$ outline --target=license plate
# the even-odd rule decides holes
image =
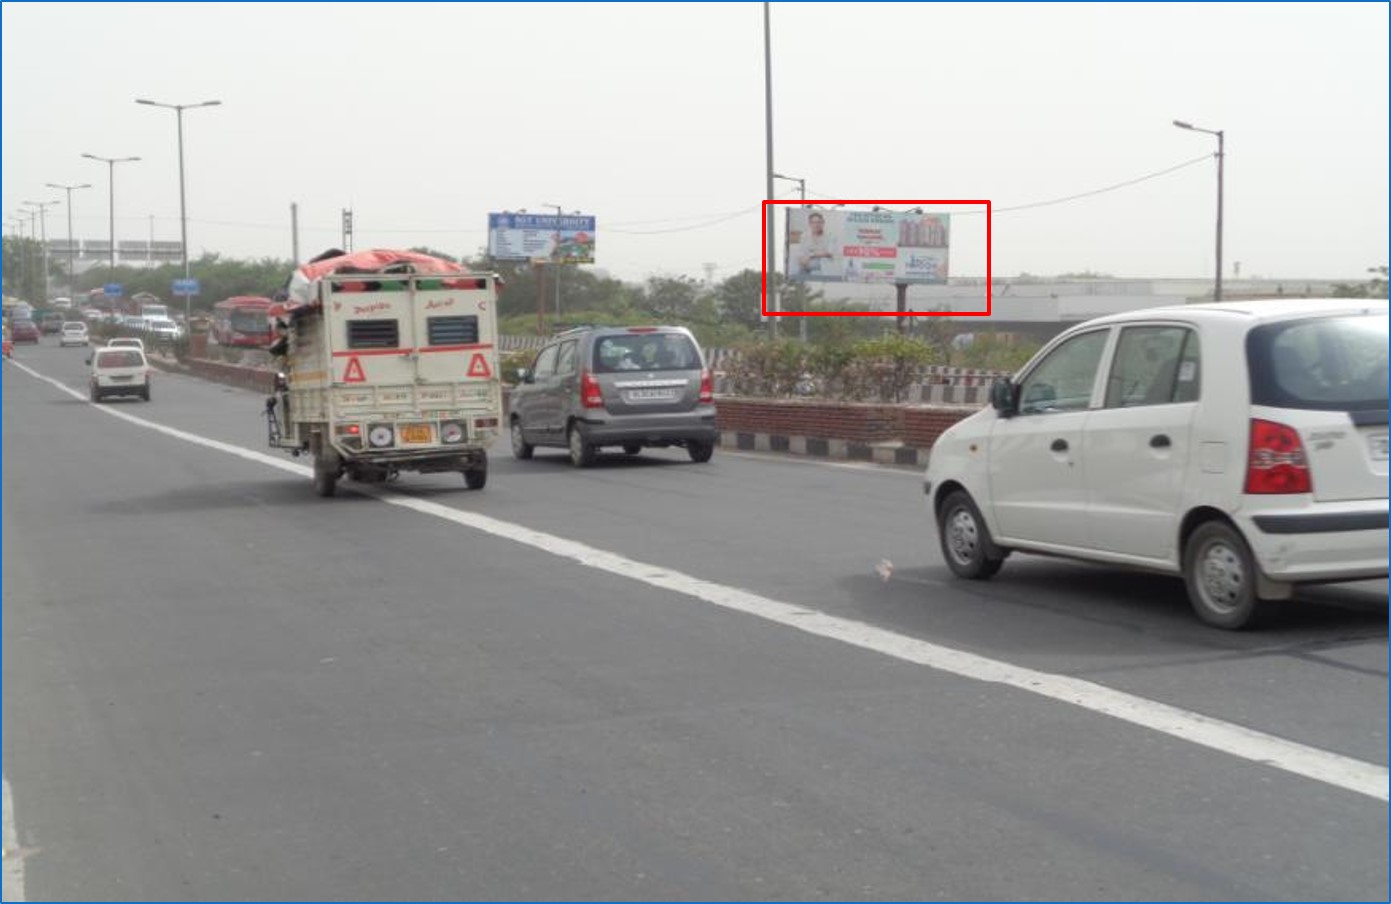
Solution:
[[[1384,461],[1388,459],[1388,434],[1374,434],[1367,437],[1370,452],[1372,460]]]
[[[412,444],[429,444],[432,440],[431,426],[425,424],[405,424],[400,427],[402,442]]]
[[[630,401],[670,401],[677,399],[677,392],[673,389],[637,389],[626,392],[626,398]]]
[[[111,378],[113,382],[129,382],[134,379],[132,375],[113,375]]]

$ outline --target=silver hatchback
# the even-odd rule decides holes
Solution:
[[[712,456],[717,437],[712,378],[698,343],[688,329],[656,325],[652,327],[584,327],[559,334],[544,346],[511,393],[509,423],[513,454],[520,459],[530,459],[536,446],[566,447],[576,467],[592,465],[599,447],[619,446],[626,454],[636,455],[645,447],[684,446],[693,462],[707,462]]]

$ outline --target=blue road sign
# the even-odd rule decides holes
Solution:
[[[172,292],[176,295],[194,295],[199,294],[200,285],[197,279],[193,278],[188,278],[184,279],[175,279],[172,284]]]
[[[122,284],[116,283],[109,283],[104,285],[103,292],[107,297],[121,297],[123,294],[123,288]]]

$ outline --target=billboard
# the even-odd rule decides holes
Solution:
[[[489,213],[488,218],[488,251],[492,257],[503,260],[544,260],[565,263],[595,263],[595,217],[579,215],[544,215],[521,213]]]
[[[944,283],[948,280],[949,214],[809,208],[793,208],[787,215],[786,256],[788,276],[792,281],[874,283]]]

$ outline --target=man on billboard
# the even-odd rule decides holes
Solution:
[[[825,219],[822,213],[813,210],[807,217],[807,229],[801,233],[793,259],[793,275],[808,277],[831,278],[841,276],[832,265],[833,259],[839,249],[839,244],[835,237],[825,232]]]

